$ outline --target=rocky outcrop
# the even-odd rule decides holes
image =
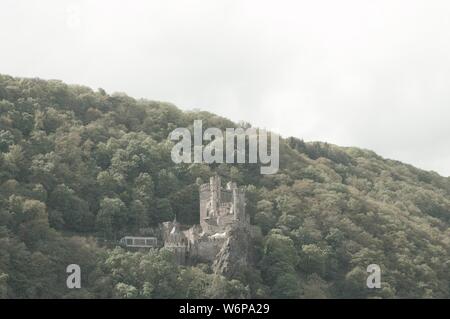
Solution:
[[[227,237],[213,263],[213,267],[214,273],[223,275],[229,278],[233,278],[237,277],[239,273],[249,265],[251,258],[251,239],[249,227],[237,224],[230,227],[227,233]]]

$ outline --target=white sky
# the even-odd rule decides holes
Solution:
[[[284,136],[293,135],[304,139],[325,141],[344,146],[356,146],[371,149],[383,156],[403,161],[448,176],[450,171],[450,1],[428,0],[369,0],[261,1],[239,0],[83,1],[45,0],[35,1],[1,0],[0,5],[0,73],[16,76],[38,77],[103,88],[109,92],[122,91],[132,96],[172,102],[183,109],[201,108],[237,121],[242,120],[278,131]]]

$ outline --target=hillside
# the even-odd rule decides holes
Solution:
[[[184,112],[169,103],[134,99],[123,94],[108,94],[104,91],[52,81],[16,78],[0,74],[0,297],[31,298],[105,298],[116,297],[163,298],[238,297],[287,298],[401,298],[450,297],[450,179],[381,157],[370,151],[354,148],[344,148],[324,143],[306,143],[294,137],[280,140],[280,170],[275,175],[261,175],[256,164],[216,165],[194,164],[174,164],[169,156],[173,143],[166,138],[175,127],[192,127],[194,120],[202,119],[205,127],[229,128],[241,125],[213,114],[198,111]],[[261,228],[263,236],[254,243],[258,259],[256,265],[236,278],[214,276],[206,264],[187,267],[177,266],[169,251],[130,252],[113,246],[120,237],[177,217],[180,222],[189,225],[198,223],[198,184],[215,174],[246,186],[248,212],[253,224]],[[66,288],[66,265],[79,263],[83,275],[83,289],[71,290]],[[366,267],[374,262],[382,268],[382,289],[366,288]]]

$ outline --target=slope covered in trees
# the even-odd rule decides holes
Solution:
[[[280,143],[280,171],[274,175],[261,175],[256,164],[216,165],[190,164],[174,165],[169,154],[173,145],[167,137],[175,127],[192,127],[194,119],[202,119],[205,127],[237,127],[241,125],[207,112],[183,112],[171,104],[144,100],[136,100],[123,94],[108,95],[105,91],[51,81],[0,76],[0,297],[9,298],[119,297],[132,298],[267,297],[271,298],[372,297],[450,297],[450,179],[397,162],[384,159],[372,152],[355,148],[342,148],[322,143],[306,143],[296,138],[282,139]],[[242,272],[239,278],[224,278],[213,274],[207,265],[200,264],[193,267],[178,266],[169,251],[131,252],[115,247],[116,240],[125,234],[135,233],[176,217],[184,224],[198,223],[198,183],[215,174],[220,174],[225,181],[231,179],[247,188],[247,210],[253,223],[261,228],[262,236],[254,243],[258,260],[254,267]],[[74,262],[82,267],[82,289],[67,290],[65,267]],[[374,262],[382,268],[382,289],[366,288],[366,267]]]

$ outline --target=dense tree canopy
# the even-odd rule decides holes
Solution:
[[[234,298],[258,297],[281,298],[371,297],[400,298],[450,297],[450,179],[394,161],[384,159],[370,151],[354,148],[343,148],[323,143],[307,143],[292,136],[280,142],[280,171],[274,175],[261,175],[256,164],[173,164],[170,155],[172,144],[167,135],[176,127],[192,128],[194,119],[203,119],[203,127],[249,127],[246,123],[237,124],[213,114],[197,111],[183,112],[169,103],[134,99],[122,94],[108,94],[103,90],[94,91],[87,87],[68,85],[61,82],[0,76],[0,298],[92,298],[96,297],[147,298],[198,298],[211,297]],[[209,265],[178,266],[169,251],[130,252],[115,247],[120,236],[151,228],[174,217],[186,224],[198,224],[198,185],[214,174],[247,186],[247,210],[253,223],[261,228],[262,237],[254,243],[257,262],[237,278],[226,278],[212,274]],[[78,263],[83,270],[83,288],[76,290],[67,290],[65,266]],[[368,289],[366,266],[374,263],[380,265],[382,272],[382,289]]]

